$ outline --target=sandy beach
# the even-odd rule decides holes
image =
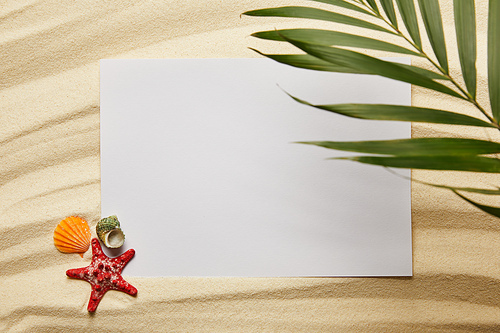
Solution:
[[[53,0],[6,0],[0,7],[0,208],[0,331],[5,332],[435,332],[494,332],[500,330],[500,221],[474,208],[448,191],[414,183],[412,187],[412,213],[414,277],[408,278],[143,278],[123,276],[140,291],[136,297],[109,290],[94,315],[86,311],[91,288],[87,282],[66,278],[66,269],[88,266],[91,255],[63,254],[53,246],[53,230],[66,216],[79,215],[93,226],[100,220],[99,87],[99,60],[117,58],[200,58],[259,57],[249,46],[270,53],[294,51],[290,46],[267,42],[249,37],[252,32],[287,27],[337,27],[353,33],[363,30],[340,25],[304,21],[240,16],[244,11],[292,3],[283,1],[245,0],[237,2],[226,0],[173,1],[84,0],[70,3]],[[414,171],[413,176],[420,180],[458,186],[485,186],[498,183],[498,176],[455,172]],[[486,65],[487,1],[476,1],[478,38],[478,95],[481,102],[487,104]],[[445,108],[466,114],[474,112],[466,103],[446,98],[421,88],[412,87],[412,105]],[[414,124],[411,131],[414,137],[470,135],[488,140],[491,133],[481,129],[473,131],[460,127]],[[452,0],[441,1],[445,31],[454,31]],[[461,73],[455,40],[448,40],[451,74]],[[388,56],[392,54],[370,51],[375,56]],[[425,64],[422,59],[412,59],[414,64]],[[293,4],[311,4],[297,1]]]

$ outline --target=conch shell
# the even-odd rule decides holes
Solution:
[[[116,215],[114,215],[109,217],[101,219],[96,226],[96,232],[99,238],[107,248],[118,248],[122,246],[126,237],[120,227],[120,224],[118,220]]]
[[[60,251],[66,253],[78,253],[82,257],[85,252],[89,249],[91,237],[90,229],[88,223],[80,217],[70,216],[60,222],[55,229],[53,237],[56,248]]]

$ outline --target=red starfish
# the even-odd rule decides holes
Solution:
[[[92,261],[89,266],[81,268],[67,270],[66,275],[71,278],[81,279],[91,283],[92,290],[88,306],[88,312],[94,312],[105,293],[109,290],[116,290],[124,292],[130,295],[137,295],[137,289],[123,279],[121,273],[125,265],[131,260],[135,253],[135,249],[130,249],[121,255],[115,258],[109,258],[104,254],[97,238],[92,239]]]

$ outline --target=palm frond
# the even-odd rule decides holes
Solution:
[[[493,117],[497,123],[500,121],[500,19],[500,1],[496,0],[490,0],[489,3],[488,30],[488,75],[489,91],[490,103],[493,114]]]
[[[386,61],[357,52],[340,48],[298,41],[284,37],[287,41],[308,54],[331,63],[342,66],[356,68],[364,74],[377,75],[400,81],[409,83],[433,90],[455,97],[465,99],[465,97],[459,93],[442,84],[437,82],[430,78],[423,75],[418,74],[414,71],[410,71],[404,67],[390,61]]]
[[[476,63],[477,51],[475,13],[474,1],[470,0],[454,0],[454,12],[455,22],[457,41],[462,73],[468,92],[472,99],[476,99],[476,82],[477,78],[476,67]]]
[[[285,37],[289,39],[316,44],[331,46],[343,46],[384,51],[415,56],[422,57],[421,53],[394,44],[367,37],[329,30],[311,29],[285,29],[283,30],[275,30],[259,32],[252,34],[252,36],[263,39],[279,41],[286,41]]]
[[[300,143],[314,145],[330,149],[345,151],[374,154],[401,156],[463,156],[493,154],[500,153],[500,143],[481,140],[460,138],[415,138],[413,139],[385,140],[375,141],[319,141],[297,142]]]
[[[351,66],[347,67],[322,60],[308,54],[267,54],[251,48],[254,51],[264,56],[284,64],[299,68],[322,71],[345,73],[364,74],[364,72],[355,67]],[[422,68],[404,64],[397,64],[401,67],[409,71],[414,72],[418,75],[424,76],[432,80],[448,80],[448,78],[438,73]]]
[[[408,121],[415,122],[435,123],[455,125],[486,127],[495,128],[493,124],[473,117],[448,111],[426,108],[398,105],[368,104],[343,104],[315,105],[288,94],[297,102],[323,110],[354,118],[374,120]]]
[[[431,155],[420,155],[408,156],[398,155],[396,156],[364,156],[342,157],[335,157],[331,159],[356,161],[361,163],[396,168],[413,169],[436,170],[463,171],[471,172],[492,173],[500,173],[500,160],[493,158],[473,155],[453,156],[441,155],[437,156]]]
[[[367,15],[374,16],[374,14],[369,11],[368,11],[357,5],[347,1],[343,0],[310,0],[313,1],[328,4],[348,9],[362,13]]]
[[[489,0],[488,29],[488,82],[491,113],[477,101],[477,48],[475,0],[453,0],[455,28],[462,78],[458,79],[450,75],[445,34],[438,0],[344,0],[311,0],[350,10],[358,16],[365,14],[368,20],[313,7],[288,7],[268,8],[247,12],[246,15],[313,19],[334,22],[389,33],[399,38],[400,43],[372,37],[332,30],[309,29],[287,29],[257,32],[253,37],[292,44],[306,54],[269,54],[256,50],[260,54],[281,63],[295,67],[314,70],[347,73],[377,75],[423,87],[441,93],[445,97],[454,97],[466,101],[478,111],[479,118],[447,110],[399,105],[359,104],[332,104],[316,105],[290,95],[295,101],[314,108],[345,116],[362,119],[418,122],[481,127],[500,130],[500,0]],[[469,138],[413,138],[408,139],[377,141],[313,141],[300,143],[338,150],[370,154],[365,156],[332,157],[390,168],[404,168],[471,172],[500,173],[500,159],[493,156],[500,153],[500,143]],[[382,60],[344,47],[389,52],[425,59],[433,66],[434,70]],[[500,208],[482,205],[464,196],[461,192],[489,195],[500,195],[500,187],[489,189],[469,187],[456,187],[420,182],[428,185],[453,191],[464,200],[487,213],[500,217]],[[418,20],[423,22],[431,50],[424,50]]]
[[[500,218],[500,208],[498,207],[494,207],[481,204],[478,203],[462,195],[456,191],[454,191],[454,193],[463,199],[476,207],[481,210],[493,216],[498,217]]]
[[[244,14],[250,16],[259,16],[266,17],[264,16],[291,18],[301,18],[319,20],[345,24],[388,33],[393,34],[393,32],[378,25],[360,19],[337,13],[316,8],[295,6],[288,6],[284,7],[272,8],[244,12]]]
[[[410,36],[418,50],[422,50],[422,45],[418,23],[418,21],[413,1],[403,0],[396,0],[399,11],[405,26]]]
[[[437,0],[418,0],[422,16],[429,40],[435,55],[444,73],[448,74],[449,72],[446,46],[439,4]]]
[[[393,1],[391,0],[380,0],[381,4],[386,15],[393,26],[393,27],[397,29],[398,27],[398,23],[396,14]]]

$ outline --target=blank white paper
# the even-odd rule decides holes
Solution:
[[[126,236],[125,245],[114,255],[131,248],[136,249],[136,255],[123,272],[130,276],[200,276],[289,277],[325,276],[412,276],[410,183],[380,167],[327,158],[351,154],[294,142],[301,141],[340,141],[409,138],[410,123],[371,121],[349,118],[303,105],[292,100],[284,91],[314,104],[369,103],[410,105],[410,85],[380,77],[312,71],[289,67],[266,59],[146,59],[140,60],[101,60],[101,216],[117,215]],[[409,176],[408,170],[398,171]],[[393,59],[408,63],[407,59]]]

